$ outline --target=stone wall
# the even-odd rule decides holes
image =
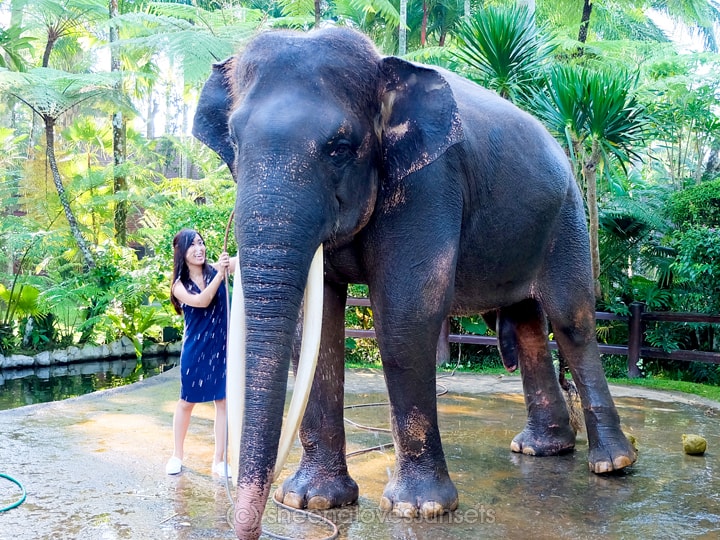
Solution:
[[[18,354],[7,356],[0,355],[0,369],[10,369],[26,367],[43,367],[68,364],[76,362],[86,362],[96,360],[113,360],[127,358],[136,358],[135,350],[131,340],[126,336],[118,341],[105,345],[87,345],[80,347],[72,346],[66,349],[51,351],[44,351],[33,356]],[[150,343],[143,349],[143,357],[179,355],[181,347],[181,341],[169,343]]]

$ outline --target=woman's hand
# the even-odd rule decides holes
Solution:
[[[224,278],[228,273],[229,268],[230,264],[230,258],[228,252],[223,252],[215,266],[222,278]]]

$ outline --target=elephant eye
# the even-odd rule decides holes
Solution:
[[[336,164],[340,165],[355,156],[350,141],[342,138],[331,143],[329,151],[329,155]]]

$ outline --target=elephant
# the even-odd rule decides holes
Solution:
[[[565,151],[539,121],[495,93],[442,68],[382,55],[367,36],[346,27],[330,27],[304,32],[274,30],[258,33],[238,54],[214,64],[198,100],[192,133],[225,161],[237,184],[235,228],[240,264],[242,320],[232,322],[231,334],[241,323],[246,367],[240,380],[228,380],[228,392],[244,386],[244,411],[236,478],[235,532],[239,538],[258,538],[276,464],[287,384],[311,261],[320,252],[322,311],[317,366],[299,435],[303,450],[297,470],[274,492],[275,499],[296,508],[325,509],[356,503],[360,491],[347,469],[343,421],[344,315],[349,283],[367,285],[388,394],[395,451],[395,470],[381,497],[380,508],[401,516],[435,516],[458,508],[458,493],[447,468],[437,417],[435,356],[443,322],[451,315],[481,314],[494,321],[504,365],[519,366],[528,416],[526,426],[511,442],[511,451],[540,456],[570,452],[576,443],[548,347],[549,324],[581,398],[589,449],[589,470],[599,474],[621,470],[636,462],[636,453],[624,434],[601,364],[595,333],[595,295],[583,201]]]

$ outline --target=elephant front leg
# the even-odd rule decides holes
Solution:
[[[511,451],[538,456],[556,455],[570,451],[575,447],[575,431],[571,428],[568,410],[557,379],[548,347],[547,324],[539,305],[533,300],[528,300],[501,310],[498,314],[497,327],[501,354],[506,365],[519,363],[528,417],[526,427],[511,441]]]
[[[356,503],[359,493],[358,486],[348,473],[345,452],[346,447],[343,415],[344,391],[344,321],[345,287],[325,284],[321,349],[312,389],[299,434],[303,449],[303,453],[298,469],[275,491],[275,499],[294,508],[307,508],[313,510],[323,510]]]
[[[396,463],[393,476],[385,488],[380,505],[381,509],[399,516],[431,518],[456,509],[458,505],[458,492],[449,475],[439,433],[436,409],[436,387],[434,370],[404,369],[384,362],[385,374],[390,396],[393,434],[395,443]]]

